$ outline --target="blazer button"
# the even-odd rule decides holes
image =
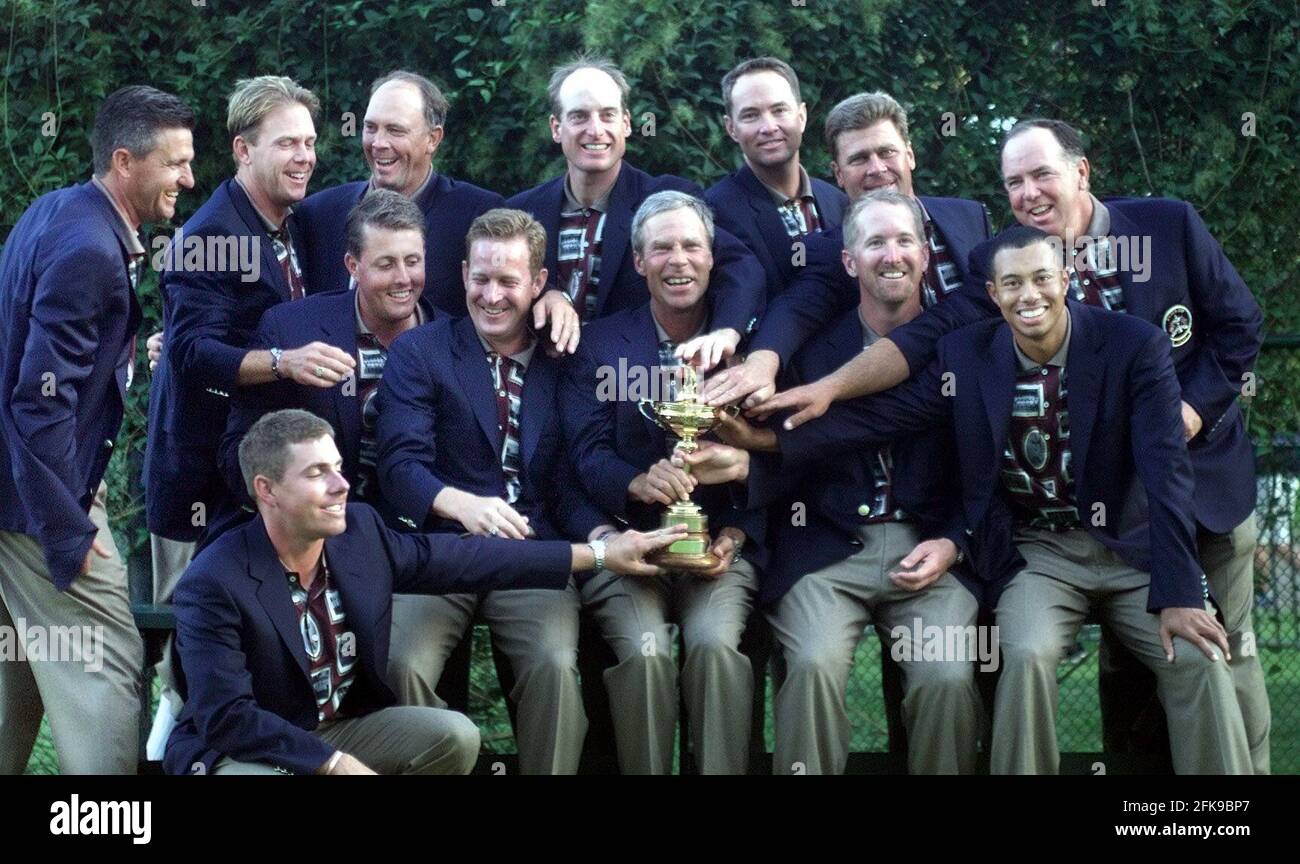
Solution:
[[[105,449],[112,449],[114,446],[114,441],[111,439],[105,439],[104,444]]]
[[[867,504],[863,503],[858,506],[857,511],[858,515],[864,517],[869,516],[871,512],[871,507]]]

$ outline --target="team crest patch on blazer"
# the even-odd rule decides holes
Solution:
[[[1169,308],[1164,314],[1162,322],[1163,328],[1171,340],[1171,346],[1175,348],[1180,347],[1188,342],[1192,335],[1192,313],[1187,306],[1179,304]]]

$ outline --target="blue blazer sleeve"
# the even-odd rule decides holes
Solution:
[[[1184,244],[1190,293],[1195,307],[1194,314],[1201,322],[1202,343],[1196,354],[1193,371],[1182,378],[1182,397],[1200,414],[1207,437],[1217,426],[1241,392],[1245,374],[1252,369],[1261,346],[1263,315],[1251,292],[1193,207],[1185,204]]]
[[[252,505],[252,501],[247,492],[238,460],[238,446],[252,425],[265,414],[282,409],[295,407],[293,395],[293,381],[280,380],[256,386],[235,388],[230,395],[230,409],[227,419],[227,426],[220,443],[218,453],[218,467],[227,486],[239,503]],[[248,346],[248,350],[257,350],[290,343],[269,321],[271,310],[264,314]]]
[[[82,246],[74,256],[50,250],[51,261],[42,269],[33,293],[26,342],[6,415],[11,426],[6,437],[12,454],[15,485],[33,490],[21,500],[31,523],[38,526],[38,539],[45,551],[47,565],[56,584],[68,585],[79,573],[97,530],[80,502],[91,490],[80,489],[76,419],[81,390],[92,370],[99,341],[98,323],[107,289],[95,289],[110,274],[124,270],[121,258],[99,246]]]
[[[762,314],[766,300],[766,276],[759,260],[741,241],[725,229],[715,226],[713,249],[714,265],[709,287],[712,315],[710,327],[715,330],[732,328],[743,337],[749,333],[753,322]]]
[[[626,515],[628,486],[641,472],[618,456],[615,439],[615,402],[610,399],[601,399],[598,391],[599,383],[597,359],[585,340],[575,356],[566,364],[567,372],[562,390],[563,413],[566,438],[571,446],[579,479],[595,504],[608,514],[622,517]]]
[[[1147,609],[1153,613],[1167,607],[1203,608],[1202,571],[1196,553],[1192,505],[1194,478],[1184,439],[1180,406],[1181,392],[1164,333],[1154,333],[1136,357],[1127,382],[1131,411],[1133,462],[1147,494],[1151,579]]]
[[[840,253],[841,245],[837,233],[829,236],[824,233],[809,236],[806,240],[806,260],[786,289],[773,299],[750,346],[750,351],[769,350],[777,354],[783,367],[789,363],[798,349],[817,331],[830,322],[838,311],[850,308],[857,302],[857,287],[844,271]]]
[[[187,702],[195,704],[193,715],[199,734],[209,747],[233,759],[282,766],[297,773],[312,774],[327,762],[335,750],[318,737],[257,704],[241,636],[243,626],[240,611],[219,578],[209,572],[182,578],[175,591],[174,606],[177,623],[177,645],[188,684]]]
[[[237,385],[239,368],[248,349],[224,342],[234,325],[237,302],[232,292],[233,287],[245,284],[231,279],[229,274],[203,271],[169,271],[163,275],[174,311],[168,335],[170,358],[180,379],[202,388],[211,388],[231,393]]]
[[[395,340],[390,349],[377,395],[378,417],[376,423],[377,473],[383,495],[398,515],[419,527],[429,514],[434,498],[447,486],[434,473],[437,448],[435,415],[440,383],[422,353],[421,332],[413,331]]]

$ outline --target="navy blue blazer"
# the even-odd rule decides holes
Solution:
[[[500,461],[500,434],[491,367],[470,317],[444,319],[410,330],[393,342],[378,395],[377,443],[380,484],[384,499],[400,521],[429,530],[460,532],[465,528],[456,522],[434,516],[431,503],[446,485],[479,496],[505,496],[505,480]],[[538,538],[585,541],[592,530],[606,521],[575,481],[557,400],[562,361],[547,356],[539,345],[527,368],[520,412],[520,496],[514,508],[527,517]]]
[[[773,607],[800,578],[853,555],[862,547],[857,532],[868,520],[858,512],[858,504],[870,501],[874,486],[872,467],[877,458],[877,448],[864,448],[835,459],[822,459],[808,465],[785,468],[781,458],[756,453],[751,461],[751,480],[742,491],[742,506],[771,508],[768,530],[771,556],[760,587],[759,601]],[[891,443],[893,466],[891,489],[895,505],[916,521],[923,537],[946,537],[961,545],[964,526],[952,431],[937,425],[915,435],[898,438]],[[848,311],[820,332],[797,353],[782,375],[782,389],[819,379],[837,369],[862,350],[863,333],[857,308]],[[954,574],[979,598],[984,585],[964,566],[954,568]],[[791,508],[797,502],[805,505],[805,519],[794,525]]]
[[[364,407],[359,401],[355,378],[350,377],[329,388],[320,388],[299,384],[291,380],[281,380],[253,387],[239,388],[231,397],[231,409],[219,453],[220,469],[232,497],[249,506],[253,505],[247,494],[238,461],[238,446],[249,429],[264,414],[288,408],[307,410],[330,423],[343,463],[343,474],[352,487],[351,499],[379,507],[377,489],[364,496],[359,495],[360,442]],[[356,292],[346,290],[310,296],[297,303],[277,305],[266,311],[249,343],[250,350],[278,347],[289,350],[318,340],[357,357]]]
[[[750,345],[750,351],[771,350],[777,353],[783,366],[795,352],[814,332],[832,321],[839,312],[857,305],[859,297],[858,283],[846,273],[842,261],[843,231],[841,226],[809,237],[806,241],[806,262],[785,291],[773,301]],[[967,259],[971,250],[992,234],[987,211],[981,203],[965,199],[918,196],[944,240],[954,264],[964,278]],[[958,293],[954,292],[937,305],[941,307]]]
[[[1135,568],[1152,574],[1147,607],[1154,612],[1167,607],[1202,608],[1205,585],[1196,553],[1192,507],[1193,475],[1182,433],[1180,389],[1163,332],[1134,316],[1120,315],[1068,301],[1072,325],[1066,369],[1069,385],[1070,440],[1078,515],[1087,531]],[[943,425],[954,429],[965,523],[981,540],[963,547],[979,575],[990,582],[990,600],[1024,564],[1012,542],[1012,520],[999,475],[1008,432],[1018,368],[1010,326],[1000,319],[982,321],[942,337],[936,361],[906,383],[876,396],[836,404],[822,417],[791,431],[777,430],[786,465],[799,465],[843,451]]]
[[[1263,314],[1250,291],[1192,206],[1176,199],[1105,199],[1111,218],[1111,237],[1149,239],[1151,260],[1144,262],[1150,278],[1135,282],[1133,268],[1120,268],[1127,313],[1166,330],[1183,397],[1201,416],[1204,428],[1188,445],[1196,477],[1194,510],[1197,521],[1212,532],[1226,533],[1245,520],[1254,508],[1256,493],[1254,455],[1237,398],[1262,344]],[[979,245],[972,253],[963,290],[891,335],[915,372],[931,360],[940,335],[998,312],[986,293],[991,242]],[[1174,326],[1180,310],[1188,311],[1191,334],[1184,334]]]
[[[767,302],[786,289],[796,275],[798,269],[793,265],[795,239],[790,238],[771,194],[746,163],[737,170],[720,180],[704,193],[705,199],[713,209],[717,224],[740,239],[758,259],[766,274]],[[846,195],[835,186],[812,176],[811,185],[823,231],[838,228],[849,205]]]
[[[167,745],[163,766],[171,774],[207,773],[221,757],[276,766],[298,774],[317,771],[335,750],[311,733],[318,726],[318,710],[308,675],[309,664],[285,573],[260,517],[224,534],[195,558],[175,588],[176,642],[184,707]],[[347,530],[324,541],[332,587],[339,591],[349,629],[355,634],[357,654],[356,678],[341,707],[342,716],[361,716],[397,703],[387,679],[393,592],[441,594],[515,588],[564,588],[568,582],[572,555],[569,544],[560,542],[520,543],[494,538],[406,534],[389,530],[371,507],[354,502],[347,506]]]
[[[193,506],[202,501],[209,512],[224,505],[225,487],[217,467],[217,453],[229,410],[229,396],[237,387],[238,371],[260,318],[268,308],[290,299],[290,292],[264,224],[240,184],[232,178],[223,182],[182,228],[182,244],[201,237],[252,244],[257,253],[257,278],[247,282],[237,266],[220,266],[220,261],[202,262],[211,269],[192,270],[182,266],[184,258],[179,252],[163,275],[165,344],[151,386],[144,473],[148,530],[176,540],[197,540],[205,525],[195,525]]]
[[[131,234],[111,202],[92,182],[49,192],[33,202],[15,224],[0,253],[0,378],[5,396],[0,402],[0,529],[33,536],[43,548],[46,565],[56,587],[65,591],[76,578],[97,531],[88,515],[92,498],[104,474],[122,420],[128,360],[142,314],[128,273]]]
[[[425,286],[420,302],[430,320],[438,314],[465,315],[467,311],[461,270],[465,237],[473,220],[488,210],[502,205],[502,195],[436,172],[415,200],[425,219]],[[370,181],[364,180],[343,184],[316,192],[294,208],[302,238],[301,258],[308,291],[312,293],[332,292],[349,288],[349,275],[343,262],[347,249],[346,217],[365,194]]]
[[[599,318],[644,304],[649,300],[645,279],[635,271],[631,246],[631,226],[634,214],[646,197],[659,191],[678,190],[702,198],[702,190],[693,182],[671,175],[651,176],[624,161],[610,195],[603,236],[596,313]],[[765,283],[761,265],[743,243],[725,230],[716,230],[713,247],[714,267],[710,287],[713,329],[730,328],[745,336],[765,307]],[[564,208],[565,174],[507,199],[506,206],[529,212],[544,226],[547,236],[546,266],[554,288],[560,215]]]
[[[614,386],[619,369],[643,370],[647,380],[659,368],[658,337],[649,303],[587,324],[578,351],[570,361],[561,396],[566,435],[571,445],[579,479],[599,509],[638,530],[659,528],[664,505],[647,505],[628,498],[628,484],[660,459],[669,458],[671,439],[663,429],[640,413],[632,387],[620,394]],[[699,485],[690,497],[708,514],[710,531],[715,537],[721,528],[731,526],[744,530],[748,540],[741,555],[761,570],[767,561],[765,511],[737,508],[727,487]]]

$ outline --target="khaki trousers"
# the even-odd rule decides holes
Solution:
[[[157,604],[171,603],[175,588],[181,576],[193,558],[196,543],[189,541],[176,541],[154,534],[150,534],[153,590],[153,602]],[[172,668],[172,647],[175,637],[169,636],[163,645],[161,657],[155,669],[164,691],[170,693],[175,715],[179,716],[180,709],[183,704],[176,690],[175,674]]]
[[[480,741],[478,728],[463,714],[437,708],[398,706],[379,710],[363,717],[337,719],[320,724],[314,733],[328,744],[354,757],[379,774],[467,774],[475,767]],[[219,775],[280,774],[285,773],[265,764],[242,762],[224,756],[214,765],[213,773]]]
[[[608,571],[599,572],[582,587],[581,597],[619,661],[603,674],[612,709],[620,770],[626,774],[670,774],[679,704],[679,675],[671,651],[677,622],[684,638],[686,655],[681,677],[695,763],[703,774],[743,774],[747,772],[754,683],[750,660],[738,650],[757,590],[757,574],[749,562],[739,558],[720,578],[708,581],[682,572],[653,577],[620,576]]]
[[[515,731],[520,770],[524,774],[576,774],[587,728],[578,675],[577,656],[579,594],[572,580],[564,590],[524,589],[490,592],[481,599],[482,612],[495,641],[509,659],[515,680],[508,697],[516,708]],[[448,657],[462,639],[480,603],[476,595],[460,594],[443,596],[395,595],[388,675],[402,704],[444,707],[434,691]]]
[[[799,579],[768,616],[780,646],[784,676],[776,693],[774,773],[843,773],[848,762],[851,728],[845,694],[856,648],[867,626],[874,623],[885,648],[901,661],[904,694],[902,709],[907,732],[909,772],[916,774],[974,773],[983,712],[974,681],[975,652],[967,651],[970,640],[953,638],[961,656],[934,657],[912,647],[921,645],[927,629],[937,627],[944,633],[974,637],[978,603],[950,572],[917,593],[895,586],[887,576],[921,539],[916,527],[910,523],[888,522],[862,526],[859,535],[862,547],[850,557]]]
[[[1132,568],[1084,530],[1056,533],[1032,529],[1017,533],[1016,542],[1027,563],[1002,592],[996,611],[1002,653],[1002,672],[995,698],[991,769],[994,774],[1058,773],[1060,759],[1054,724],[1058,698],[1056,669],[1066,647],[1072,644],[1086,615],[1092,608],[1128,650],[1152,670],[1157,679],[1157,692],[1167,716],[1175,772],[1182,774],[1235,774],[1251,772],[1249,747],[1227,662],[1210,660],[1197,648],[1179,637],[1174,639],[1175,662],[1168,663],[1159,639],[1159,617],[1146,611],[1150,574]]]
[[[47,715],[62,774],[135,774],[139,741],[140,681],[144,649],[130,610],[126,567],[113,541],[104,505],[106,488],[101,482],[89,514],[97,530],[97,541],[113,554],[107,560],[92,554],[90,573],[78,577],[66,592],[59,592],[51,582],[40,543],[28,535],[0,531],[0,652],[0,745],[0,774],[21,774],[27,765],[43,714]],[[21,646],[26,656],[20,660],[16,650]]]

